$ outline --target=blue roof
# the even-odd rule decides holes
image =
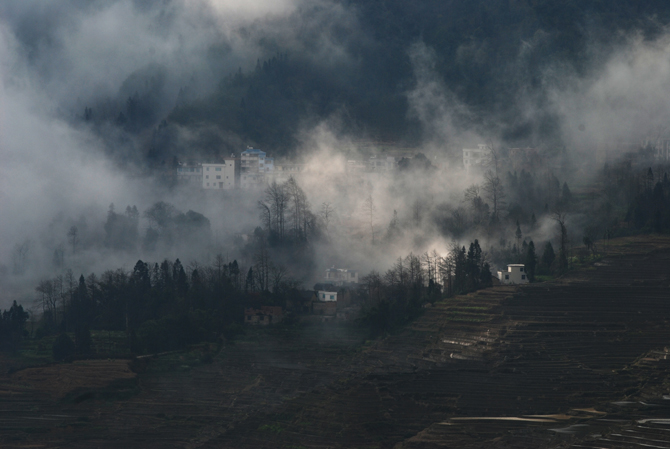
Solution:
[[[266,154],[265,152],[259,149],[248,149],[241,153],[244,154],[257,154],[263,153],[261,154]]]

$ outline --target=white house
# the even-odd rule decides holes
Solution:
[[[498,278],[502,284],[524,284],[529,282],[525,269],[525,264],[507,264],[507,271],[498,271]]]
[[[239,163],[240,163],[239,159],[232,157],[225,158],[223,163],[202,163],[202,185],[203,189],[233,189],[239,186]]]
[[[337,302],[337,292],[320,290],[318,291],[317,292],[318,300],[324,302]]]
[[[465,168],[468,173],[474,168],[484,166],[490,162],[492,149],[488,145],[484,144],[479,144],[477,149],[471,149],[463,148],[463,163]]]
[[[358,271],[354,270],[344,269],[337,269],[333,266],[325,271],[324,282],[331,283],[337,285],[342,285],[352,283],[356,284],[359,282],[359,278]]]

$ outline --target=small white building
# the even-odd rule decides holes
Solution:
[[[202,185],[203,189],[233,189],[239,186],[239,165],[240,161],[236,158],[231,157],[229,158],[225,158],[223,163],[202,163]]]
[[[525,268],[525,264],[507,264],[507,271],[498,271],[497,273],[501,284],[524,284],[529,282]]]
[[[324,302],[337,302],[337,292],[320,290],[318,291],[317,292],[318,300]]]
[[[477,149],[471,149],[463,148],[463,165],[467,172],[470,172],[473,168],[480,167],[480,168],[484,166],[490,162],[492,154],[492,149],[488,145],[484,144],[479,144]]]

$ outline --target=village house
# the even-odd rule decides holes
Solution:
[[[328,302],[337,302],[337,291],[318,290],[317,293],[317,298],[319,301]]]
[[[244,313],[244,320],[245,324],[256,325],[267,325],[280,323],[283,319],[283,311],[282,307],[274,306],[261,306],[261,309],[245,308]]]
[[[498,278],[502,284],[524,284],[529,282],[525,270],[525,264],[507,264],[507,271],[497,271]]]
[[[359,280],[359,275],[357,270],[343,269],[338,269],[333,266],[325,271],[323,282],[339,286],[350,284],[358,284]]]
[[[231,156],[232,157],[224,158],[224,163],[202,163],[202,189],[233,189],[239,186],[240,161],[239,159]]]
[[[338,291],[332,288],[332,284],[316,284],[314,287],[315,299],[312,303],[312,315],[321,316],[320,320],[333,320],[336,318],[336,314],[338,307]]]
[[[475,169],[484,167],[491,161],[492,150],[487,144],[479,144],[477,149],[471,149],[463,148],[463,163],[465,170],[469,173]]]

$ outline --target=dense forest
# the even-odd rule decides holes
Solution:
[[[504,141],[516,145],[560,144],[560,118],[545,107],[547,90],[570,75],[587,76],[632,33],[651,40],[662,33],[670,15],[668,2],[593,1],[427,1],[416,3],[393,1],[360,2],[351,0],[342,4],[354,12],[355,23],[336,23],[331,38],[345,56],[324,57],[311,42],[315,37],[306,31],[296,37],[305,44],[301,50],[285,47],[272,39],[262,39],[259,44],[267,54],[254,67],[221,74],[218,86],[211,94],[194,96],[198,86],[184,85],[168,115],[159,115],[167,69],[153,63],[131,75],[116,98],[94,103],[76,114],[85,121],[95,123],[99,131],[110,137],[108,124],[142,140],[138,147],[129,144],[129,140],[115,133],[110,151],[120,157],[157,166],[194,156],[188,148],[197,147],[200,154],[210,158],[235,152],[244,144],[253,144],[283,155],[295,150],[301,129],[335,115],[338,128],[349,133],[378,140],[416,144],[426,137],[421,123],[410,109],[408,93],[417,87],[416,44],[421,42],[430,53],[435,76],[469,112],[454,107],[455,120],[459,126],[501,136]],[[528,104],[534,104],[535,114],[523,113]],[[185,127],[190,130],[188,139],[179,134]]]

